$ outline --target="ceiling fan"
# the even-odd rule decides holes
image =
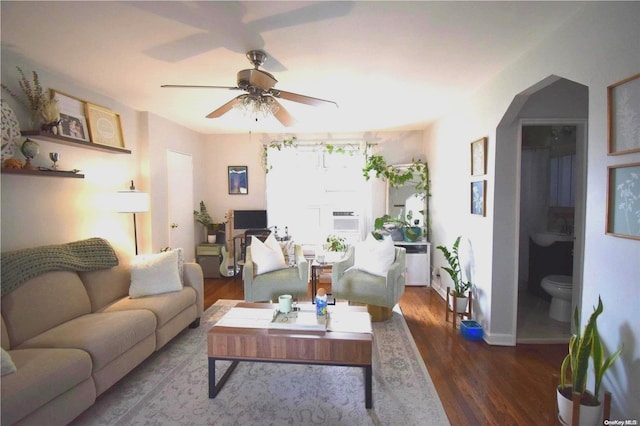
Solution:
[[[162,85],[163,88],[197,88],[239,90],[246,92],[224,104],[206,116],[208,118],[218,118],[229,111],[238,104],[255,111],[269,112],[274,115],[276,119],[286,127],[292,126],[296,121],[285,108],[278,102],[278,98],[314,106],[329,104],[337,106],[335,102],[275,89],[274,87],[277,82],[274,76],[267,72],[259,69],[268,57],[265,52],[258,50],[250,50],[246,55],[250,62],[254,65],[254,69],[244,69],[237,73],[237,87],[200,85],[176,85],[170,84]]]

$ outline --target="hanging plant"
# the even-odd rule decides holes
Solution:
[[[262,156],[262,162],[263,170],[267,173],[273,168],[268,162],[268,151],[270,148],[277,149],[279,152],[284,147],[296,147],[297,145],[296,143],[297,137],[293,136],[289,139],[284,139],[281,141],[272,140],[269,144],[263,145]]]
[[[399,187],[409,181],[417,180],[416,189],[423,191],[426,196],[430,196],[430,186],[429,171],[427,163],[419,159],[418,160],[412,159],[412,163],[406,168],[401,169],[387,164],[382,155],[371,155],[366,157],[365,165],[362,171],[366,180],[369,180],[373,171],[376,177],[388,181],[392,187]]]

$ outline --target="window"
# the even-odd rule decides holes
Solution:
[[[269,163],[273,166],[266,178],[267,207],[270,226],[277,226],[280,234],[287,227],[289,233],[298,244],[323,244],[329,234],[340,234],[346,237],[348,241],[354,242],[362,239],[371,209],[371,193],[370,186],[363,176],[364,155],[355,151],[348,153],[330,153],[322,146],[303,146],[289,147],[279,150],[270,148],[268,153]],[[357,225],[344,228],[344,218],[335,219],[334,211],[342,215],[346,212],[352,212],[357,221]]]

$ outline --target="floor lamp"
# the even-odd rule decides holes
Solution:
[[[134,236],[135,244],[135,254],[138,255],[137,227],[136,220],[136,213],[149,212],[149,194],[145,192],[137,192],[132,179],[129,191],[119,191],[117,194],[117,211],[121,213],[133,213]]]

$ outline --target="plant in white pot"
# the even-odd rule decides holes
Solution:
[[[600,386],[605,372],[619,356],[622,350],[622,346],[612,355],[605,359],[604,348],[597,327],[597,318],[603,311],[603,304],[599,296],[598,304],[585,327],[582,335],[576,334],[572,335],[569,345],[569,352],[563,361],[561,368],[560,384],[557,389],[557,398],[560,419],[566,424],[571,425],[573,420],[572,405],[572,398],[575,393],[580,394],[580,425],[592,425],[601,424],[601,403],[599,399]],[[594,375],[594,392],[587,390],[589,359],[592,360]],[[575,329],[579,334],[580,330],[578,307],[576,307],[574,314]],[[571,374],[571,383],[567,383],[567,373],[570,368]]]
[[[467,292],[471,287],[471,282],[462,280],[462,272],[460,263],[458,250],[461,238],[461,236],[458,236],[453,245],[451,251],[446,247],[441,245],[436,248],[444,253],[443,254],[449,265],[448,267],[442,267],[450,276],[454,284],[454,287],[450,294],[457,299],[456,304],[457,312],[462,313],[466,311],[468,300]]]

